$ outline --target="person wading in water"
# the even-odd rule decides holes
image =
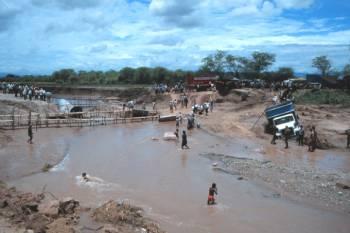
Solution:
[[[34,143],[32,141],[33,137],[33,133],[32,126],[31,123],[28,128],[28,134],[29,138],[27,142],[31,144]]]
[[[209,193],[207,203],[207,205],[212,205],[216,204],[215,201],[215,196],[213,196],[218,194],[217,191],[216,183],[212,183],[212,185],[209,189]]]
[[[182,137],[182,142],[181,147],[183,150],[185,146],[186,149],[189,149],[189,146],[187,144],[187,137],[186,132],[187,131],[183,130]]]

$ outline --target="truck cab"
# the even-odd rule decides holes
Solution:
[[[277,129],[276,137],[277,136],[279,137],[283,135],[286,125],[293,133],[295,136],[300,129],[297,119],[294,116],[294,114],[287,114],[282,116],[274,118],[273,120],[273,124]]]

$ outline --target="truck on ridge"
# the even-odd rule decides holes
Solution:
[[[208,90],[211,88],[215,81],[219,80],[219,76],[195,76],[197,77],[188,76],[187,79],[187,87],[191,89],[195,89],[197,91],[203,91]]]

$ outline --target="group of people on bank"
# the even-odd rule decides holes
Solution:
[[[3,94],[14,94],[15,97],[20,97],[24,99],[25,100],[33,100],[31,99],[46,101],[50,101],[52,94],[51,92],[47,91],[43,88],[32,85],[23,84],[11,83],[1,82],[0,85],[0,90],[1,90]]]
[[[315,126],[310,127],[310,135],[307,142],[308,146],[308,151],[312,152],[315,151],[317,143],[317,134]],[[305,140],[305,133],[303,125],[301,125],[299,130],[296,135],[296,140],[298,144],[298,146],[304,146]],[[288,142],[289,140],[292,136],[292,130],[290,129],[286,126],[284,130],[282,132],[282,137],[284,140],[285,144],[285,148],[286,150],[289,146]],[[271,141],[271,144],[275,145],[278,138],[277,135],[277,127],[274,126],[273,131],[273,137]]]
[[[317,143],[319,142],[317,134],[316,127],[315,126],[311,126],[309,136],[306,143],[308,146],[308,150],[309,152],[313,152],[315,151],[317,147]],[[296,135],[296,140],[298,144],[298,146],[304,146],[305,142],[305,134],[304,127],[301,125],[299,130]],[[288,142],[291,137],[292,137],[292,130],[290,129],[286,126],[282,133],[282,138],[284,139],[285,145],[285,149],[289,148]],[[271,142],[271,144],[275,145],[278,138],[277,135],[277,129],[275,126],[273,129],[273,136]],[[347,148],[350,148],[350,129],[347,129],[344,134],[347,136]]]

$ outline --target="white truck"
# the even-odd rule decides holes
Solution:
[[[266,129],[268,131],[272,131],[273,127],[277,128],[276,136],[280,137],[281,136],[283,135],[286,125],[290,130],[290,131],[293,135],[297,135],[300,130],[300,125],[298,120],[298,116],[295,112],[295,109],[293,103],[289,101],[281,104],[271,106],[265,109],[265,114],[267,118],[268,122]]]

